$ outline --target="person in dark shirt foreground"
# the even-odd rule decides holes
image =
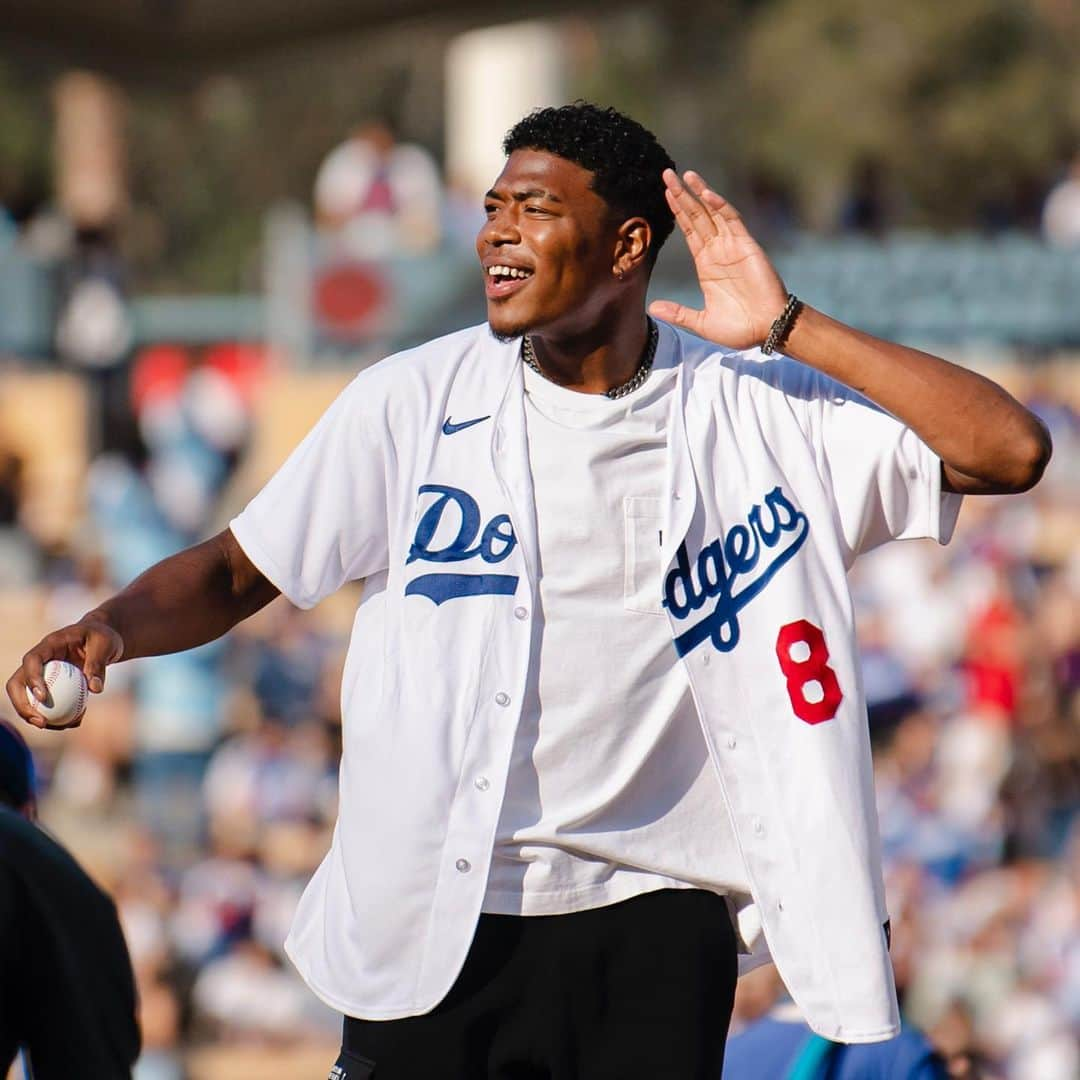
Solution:
[[[116,1080],[129,1077],[140,1048],[134,981],[129,957],[113,902],[89,878],[73,858],[36,824],[32,757],[25,743],[10,725],[0,720],[0,1076],[4,1076],[21,1049],[33,1080]]]

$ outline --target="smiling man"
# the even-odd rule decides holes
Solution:
[[[220,535],[151,569],[114,598],[32,649],[7,686],[17,711],[37,724],[25,687],[42,696],[41,665],[54,656],[80,663],[98,692],[108,662],[194,646],[220,634],[279,594],[307,608],[351,580],[365,580],[342,685],[343,747],[339,820],[331,849],[302,898],[286,948],[314,992],[346,1015],[342,1054],[330,1074],[343,1080],[718,1078],[737,969],[771,956],[810,1025],[829,1038],[854,1042],[887,1039],[898,1031],[865,718],[845,572],[858,554],[891,538],[950,536],[961,493],[1023,490],[1036,482],[1051,451],[1042,425],[995,384],[930,355],[871,338],[797,303],[731,206],[691,172],[681,181],[653,135],[619,113],[581,103],[531,114],[508,133],[506,166],[489,191],[477,245],[487,296],[488,322],[392,357],[359,375],[259,495]],[[706,304],[700,312],[662,301],[644,309],[655,255],[677,222],[693,255]]]

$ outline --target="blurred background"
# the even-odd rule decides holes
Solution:
[[[621,107],[653,129],[682,167],[696,167],[739,206],[794,292],[831,315],[988,372],[1036,410],[1053,432],[1056,454],[1043,484],[1025,497],[969,499],[952,545],[899,544],[863,559],[854,574],[903,1011],[952,1057],[954,1076],[1071,1080],[1080,1074],[1080,94],[1080,8],[1069,0],[907,0],[887,6],[844,0],[549,4],[544,22],[511,0],[496,27],[482,4],[319,0],[216,5],[204,0],[15,0],[0,19],[0,667],[5,678],[43,632],[75,619],[154,561],[223,527],[353,374],[391,351],[483,319],[482,284],[471,253],[484,191],[501,167],[500,136],[531,107],[583,97]],[[357,595],[341,594],[309,614],[277,602],[226,640],[183,655],[116,666],[81,730],[63,734],[28,731],[39,767],[42,819],[116,899],[137,973],[145,1047],[137,1080],[323,1077],[337,1052],[338,1022],[297,980],[280,949],[298,895],[326,847],[336,812],[339,671]],[[691,265],[677,235],[660,260],[652,293],[697,303]],[[767,974],[743,981],[736,1026],[768,1010],[782,991]]]

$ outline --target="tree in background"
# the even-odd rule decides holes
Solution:
[[[818,229],[834,227],[857,171],[880,186],[886,225],[944,228],[1032,226],[1043,197],[1080,140],[1080,7],[1067,0],[914,0],[886,6],[870,0],[735,0],[722,6],[667,0],[612,13],[579,14],[566,24],[571,92],[627,110],[663,134],[678,161],[700,167],[746,211],[764,201],[775,223],[788,219]],[[138,291],[247,291],[259,288],[259,249],[265,211],[281,198],[309,204],[313,179],[323,155],[359,122],[390,112],[403,137],[443,154],[443,55],[449,40],[466,25],[462,16],[448,16],[278,50],[220,70],[170,71],[152,83],[132,81],[127,85],[132,209],[122,233]],[[13,62],[0,70],[0,201],[49,175],[48,94],[60,71],[16,69]]]
[[[0,216],[8,215],[16,221],[21,221],[33,213],[47,197],[51,157],[51,143],[41,135],[49,130],[49,103],[39,83],[23,79],[13,66],[0,62]]]
[[[889,172],[902,223],[949,228],[1001,223],[1033,226],[1039,203],[1072,140],[1080,136],[1080,7],[1054,0],[911,0],[886,6],[863,0],[775,0],[752,6],[731,63],[712,80],[716,93],[735,95],[741,103],[738,146],[745,159],[785,177],[796,187],[809,220],[819,227],[831,223],[852,170],[858,162],[873,159]]]

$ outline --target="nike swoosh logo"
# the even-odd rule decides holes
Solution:
[[[490,414],[485,416],[458,423],[453,423],[448,415],[441,429],[444,435],[451,435],[480,423],[490,418]]]

